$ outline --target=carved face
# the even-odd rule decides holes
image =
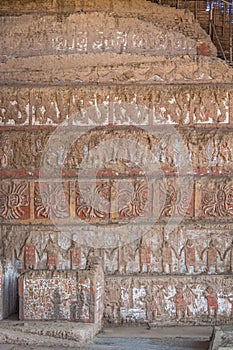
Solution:
[[[210,247],[214,247],[214,242],[211,240],[209,245]]]
[[[233,190],[231,189],[230,189],[227,194],[226,199],[228,205],[233,204]]]
[[[223,190],[219,190],[217,193],[217,200],[220,202],[225,202],[226,200],[226,195],[224,191]]]
[[[9,194],[8,199],[8,204],[9,208],[13,208],[17,207],[20,203],[20,198],[18,194],[16,193],[11,193],[13,194]]]
[[[214,294],[214,290],[210,287],[209,287],[205,290],[210,294]]]

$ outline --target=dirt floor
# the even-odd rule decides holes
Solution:
[[[86,346],[76,347],[77,349],[90,350],[144,350],[209,350],[209,340],[213,331],[212,327],[168,327],[147,329],[146,327],[107,327],[96,337],[94,338],[93,342]],[[64,340],[60,339],[61,346],[58,345],[55,347],[27,345],[5,344],[0,344],[0,350],[44,350],[49,349],[64,350],[75,349],[68,347],[64,347]]]
[[[128,338],[124,339],[120,338],[111,338],[103,339],[98,339],[98,341],[94,344],[88,348],[84,347],[80,349],[91,350],[143,350],[191,350],[209,350],[209,343],[207,342],[193,341],[175,340],[168,340],[148,339],[140,338],[132,339]],[[28,346],[8,345],[0,345],[0,350],[38,350],[55,349],[55,348],[38,347],[34,348],[33,346],[27,347]],[[71,348],[57,347],[56,346],[56,350],[60,350],[75,349]]]

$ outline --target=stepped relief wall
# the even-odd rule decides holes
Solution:
[[[0,14],[3,50],[1,57],[0,122],[0,171],[2,180],[0,185],[1,255],[16,273],[14,280],[20,274],[20,318],[29,320],[35,311],[36,317],[79,319],[79,276],[88,272],[89,260],[100,257],[105,275],[97,289],[97,319],[112,323],[153,322],[163,324],[207,324],[232,322],[232,264],[233,258],[232,195],[233,191],[232,170],[232,70],[215,57],[216,50],[190,14],[146,2],[144,15],[139,19],[139,1],[130,9],[127,2],[106,2],[107,9],[90,10],[92,5],[84,1],[89,10],[80,13],[80,4],[75,1],[67,3],[73,9],[61,12],[56,2],[40,2],[44,7],[39,16],[31,13],[36,10],[33,2],[27,1],[25,8],[19,8],[19,16],[13,16],[6,3]],[[40,310],[33,310],[33,304],[44,301]],[[169,32],[169,22],[176,25],[174,33]],[[162,19],[156,26],[157,12]],[[59,310],[54,308],[57,299],[60,303]],[[41,286],[41,295],[36,292],[37,286]],[[105,302],[103,307],[102,296],[105,288]],[[210,57],[201,57],[207,50]],[[43,295],[48,290],[48,301]],[[62,299],[69,298],[65,306]],[[6,288],[5,297],[11,288]]]

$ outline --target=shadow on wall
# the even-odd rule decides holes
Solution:
[[[9,264],[4,264],[3,262],[2,267],[2,314],[0,318],[4,319],[7,318],[13,314],[18,313],[18,274],[13,266]]]

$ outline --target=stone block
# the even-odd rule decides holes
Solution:
[[[203,178],[196,183],[197,192],[196,197],[197,202],[196,206],[197,210],[196,215],[198,217],[214,218],[218,218],[218,220],[225,219],[233,216],[232,205],[232,197],[233,185],[232,181],[230,177],[222,177],[220,178],[212,178],[211,180],[208,178]]]

